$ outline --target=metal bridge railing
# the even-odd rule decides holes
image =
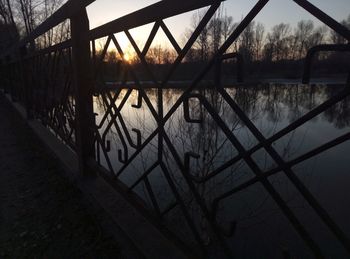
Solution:
[[[211,97],[200,91],[199,84],[212,69],[219,71],[222,60],[229,58],[240,58],[234,54],[225,53],[269,1],[259,0],[200,72],[192,80],[173,103],[169,104],[164,100],[165,89],[204,28],[223,2],[216,0],[189,0],[179,4],[173,1],[165,0],[91,30],[85,8],[93,1],[75,1],[67,3],[32,33],[3,55],[1,68],[4,91],[10,93],[14,101],[19,101],[26,107],[29,119],[38,119],[78,154],[81,174],[86,175],[98,173],[114,186],[118,183],[126,186],[127,192],[137,194],[141,205],[163,227],[168,229],[186,245],[194,247],[200,256],[209,255],[212,246],[218,247],[228,258],[234,255],[228,241],[235,231],[235,220],[228,225],[221,223],[217,216],[220,204],[228,198],[254,185],[261,184],[283,214],[315,257],[323,257],[322,249],[270,180],[271,175],[284,174],[308,204],[345,249],[350,253],[350,243],[348,237],[295,173],[293,167],[350,139],[348,132],[289,161],[285,160],[274,147],[274,143],[349,96],[350,90],[348,86],[326,101],[269,137],[265,137],[228,91],[221,84],[218,71]],[[179,145],[173,137],[169,125],[179,113],[188,125],[203,124],[203,115],[210,119],[225,140],[237,152],[226,161],[204,175],[193,175],[191,165],[201,157],[191,150],[180,150]],[[152,70],[146,59],[149,48],[161,29],[178,55],[164,77],[160,78]],[[254,176],[209,200],[202,191],[209,182],[243,161]],[[209,8],[183,47],[179,45],[164,21],[168,18],[203,7]],[[122,86],[111,92],[107,91],[106,83],[103,79],[103,61],[110,46],[115,47],[122,60],[123,68],[134,83],[133,87],[126,85],[126,77],[122,81]],[[127,62],[120,44],[114,34],[124,32],[140,61],[142,69],[153,82],[155,93],[145,89],[133,66]],[[71,39],[36,51],[34,40],[68,18],[71,24]],[[213,96],[219,98],[259,143],[247,149],[220,112],[220,107],[209,99]],[[306,0],[293,0],[299,5],[345,38],[350,42],[350,31]],[[128,122],[125,111],[129,109],[130,99],[137,101],[131,107],[149,115],[150,129],[137,128]],[[129,30],[150,23],[155,23],[144,46],[141,50]],[[252,157],[260,149],[267,153],[272,159],[276,166],[264,171]],[[141,174],[133,174],[131,168],[137,160],[151,149],[153,154]],[[316,47],[308,55],[304,78],[305,83],[310,73],[310,61],[314,52],[330,48]],[[95,95],[99,96],[103,107],[103,114],[96,114],[94,107]],[[100,56],[96,56],[96,40],[107,37]],[[169,190],[168,196],[161,197],[156,193],[162,178],[164,188]],[[174,226],[185,228],[190,237],[186,240],[174,230]],[[173,213],[183,220],[174,224],[168,216]],[[200,113],[195,116],[190,108],[196,105],[200,107]],[[336,46],[330,50],[348,50],[348,46]],[[147,199],[135,190],[141,185]],[[111,141],[112,135],[117,139],[116,143]],[[136,94],[137,98],[131,99]]]

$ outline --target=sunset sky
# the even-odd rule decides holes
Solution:
[[[90,20],[90,27],[94,28],[122,16],[157,2],[157,0],[97,0],[87,8]],[[314,20],[317,25],[318,21],[291,0],[270,0],[261,13],[257,16],[256,21],[262,22],[268,30],[274,25],[282,22],[294,25],[300,20],[305,19],[309,19]],[[339,21],[347,18],[350,13],[350,0],[310,0],[310,2],[316,5],[334,18]],[[223,3],[228,16],[232,16],[235,22],[239,22],[253,6],[258,1],[254,0],[228,0]],[[183,38],[185,30],[190,27],[192,12],[171,18],[165,21],[179,43]],[[151,25],[135,30],[133,32],[137,41],[144,41],[151,27]],[[160,34],[157,39],[160,43],[163,38]],[[121,41],[125,42],[125,38]]]

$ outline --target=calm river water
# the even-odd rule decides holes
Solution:
[[[235,234],[227,240],[238,258],[267,258],[282,257],[283,251],[288,251],[293,258],[301,258],[312,257],[308,249],[262,185],[258,183],[244,190],[222,200],[219,205],[217,218],[224,229],[232,220],[237,223]],[[141,144],[157,129],[156,119],[152,115],[151,103],[157,112],[157,89],[145,90],[150,100],[149,105],[143,100],[140,109],[132,105],[138,104],[138,91],[125,89],[121,91],[113,91],[95,98],[95,109],[102,139],[111,143],[108,155],[111,162],[110,166],[101,152],[101,164],[118,174],[124,164],[120,160],[129,159],[136,150],[132,145],[137,143],[137,130],[140,130]],[[226,90],[245,112],[259,130],[268,138],[341,90],[341,86],[310,85],[265,85],[252,87],[234,87]],[[204,106],[195,98],[190,98],[189,103],[189,118],[202,122],[186,122],[185,117],[186,110],[181,104],[166,123],[165,128],[168,137],[182,161],[186,152],[193,152],[199,155],[199,159],[190,159],[190,174],[197,176],[206,176],[238,154],[236,148],[229,142],[224,133]],[[350,237],[350,159],[350,140],[326,152],[293,167],[295,173],[346,234]],[[337,137],[350,131],[350,99],[346,99],[326,111],[292,132],[273,143],[273,146],[285,161],[291,160]],[[284,174],[280,173],[270,176],[269,180],[321,248],[327,258],[346,258],[347,254],[339,243]],[[244,161],[240,161],[204,183],[197,186],[198,190],[209,205],[217,197],[255,176]],[[259,143],[218,93],[212,90],[201,90],[197,92],[206,97],[207,101],[241,143],[246,150]],[[168,145],[164,144],[162,156],[165,165],[198,226],[205,240],[207,233],[207,226],[202,219]],[[158,138],[154,137],[121,173],[119,179],[130,187],[139,176],[154,164],[158,157]],[[175,199],[159,165],[149,174],[149,179],[156,194],[161,210],[167,208]],[[167,218],[180,237],[188,242],[194,242],[186,227],[177,228],[184,220],[178,206],[168,213]],[[178,89],[165,89],[163,93],[163,107],[165,116],[184,91]],[[266,171],[277,166],[271,157],[262,149],[251,156],[262,170]],[[112,104],[122,109],[116,123],[110,123],[111,115],[103,120],[107,106]],[[134,190],[152,207],[150,199],[143,184],[138,184]],[[219,252],[213,250],[213,258],[219,257]],[[114,95],[116,100],[112,102],[108,99]],[[131,137],[126,137],[125,128]]]

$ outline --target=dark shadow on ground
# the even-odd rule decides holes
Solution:
[[[47,151],[39,140],[33,133],[26,124],[10,106],[0,93],[0,225],[0,258],[124,258],[118,245],[113,236],[102,229],[99,223],[103,213],[97,208],[91,209],[89,202],[83,198],[81,192],[61,174],[63,170],[60,165]]]

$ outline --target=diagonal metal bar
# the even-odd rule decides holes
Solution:
[[[131,190],[133,189],[139,184],[147,177],[148,177],[149,174],[152,173],[153,170],[158,166],[159,166],[159,162],[158,161],[155,163],[142,174],[134,183],[130,185],[129,189]]]
[[[231,251],[225,241],[222,237],[220,229],[216,222],[212,220],[211,214],[209,211],[205,202],[198,192],[194,184],[189,177],[189,173],[187,169],[184,164],[183,164],[179,155],[166,133],[165,133],[163,137],[165,142],[166,142],[167,146],[175,159],[176,162],[181,171],[182,175],[186,181],[186,182],[195,198],[201,209],[204,214],[217,238],[224,250],[226,254],[230,256],[231,257],[233,256]]]
[[[160,162],[160,166],[169,185],[176,199],[177,203],[178,203],[187,222],[187,223],[191,229],[197,242],[201,245],[201,247],[205,252],[205,247],[203,246],[203,242],[198,232],[197,228],[192,220],[187,208],[186,207],[183,200],[176,187],[169,173],[167,168],[163,162]]]
[[[147,53],[157,33],[160,26],[159,22],[155,22],[155,23],[146,42],[144,47],[142,51],[142,56],[146,56]]]
[[[292,0],[295,2],[307,11],[311,13],[314,16],[327,25],[339,34],[349,41],[350,41],[350,30],[343,25],[339,23],[314,5],[309,2],[310,1],[304,0]]]
[[[152,187],[147,176],[144,179],[144,181],[146,188],[151,200],[154,210],[155,210],[158,217],[161,217],[161,212],[157,199],[155,195]]]
[[[158,89],[159,87],[159,83],[152,71],[150,69],[144,55],[141,52],[135,41],[128,30],[126,30],[125,33],[130,42],[137,54],[140,59],[142,64],[153,82]],[[158,112],[159,114],[159,111]]]
[[[312,208],[314,209],[319,216],[340,241],[346,249],[350,252],[350,242],[342,230],[340,229],[327,212],[319,203],[316,199],[302,182],[290,168],[291,167],[286,167],[284,171],[289,180],[290,180],[299,191]],[[266,144],[266,139],[256,126],[255,126],[244,112],[222,87],[218,87],[218,90],[223,97],[230,106],[244,123],[247,127],[257,139],[261,143],[263,143],[263,147],[279,166],[283,167],[287,166],[285,162],[275,149],[273,148],[271,144]]]
[[[181,53],[181,49],[177,42],[166,25],[163,20],[161,22],[160,20],[160,25],[166,35],[174,48],[178,54]]]
[[[165,116],[164,119],[164,123],[169,119],[176,110],[183,102],[185,99],[192,91],[205,76],[215,64],[217,59],[223,55],[234,41],[236,41],[243,31],[270,0],[259,0],[257,3],[241,22],[236,28],[233,32],[220,48],[213,58],[207,65],[195,78],[190,85],[179,98]],[[167,77],[164,81],[168,80]]]
[[[294,227],[301,237],[317,257],[323,257],[321,251],[319,247],[314,241],[297,218],[292,211],[287,205],[280,195],[275,189],[271,183],[265,178],[260,181],[271,196],[283,212],[290,222]],[[205,107],[214,120],[220,127],[223,132],[240,154],[247,153],[243,146],[237,138],[232,132],[226,125],[225,123],[216,112],[214,108],[210,104],[202,95],[198,94],[192,94],[191,96],[199,99],[204,107]],[[262,175],[263,173],[253,159],[249,156],[244,156],[244,160],[251,170],[258,176]]]
[[[194,31],[182,50],[179,54],[177,58],[174,62],[168,73],[165,77],[162,82],[162,87],[164,87],[170,79],[173,74],[184,58],[195,42],[199,36],[202,31],[208,23],[220,6],[221,3],[217,3],[210,6],[209,10],[206,13]]]
[[[117,116],[118,116],[117,114],[112,112],[113,104],[111,103],[108,110],[109,114],[111,117],[111,118],[107,126],[104,131],[103,135],[103,139],[105,139],[106,135],[108,132],[108,131],[116,121]],[[119,112],[122,108],[123,108],[127,101],[132,91],[132,90],[129,89],[123,98],[122,101],[118,107]],[[105,98],[103,94],[102,96],[102,97],[106,104],[107,103],[106,96]],[[108,117],[108,115],[106,112],[106,117]]]
[[[158,116],[157,112],[154,108],[145,91],[141,86],[141,85],[135,74],[134,74],[131,69],[130,72],[135,82],[138,87],[137,89],[139,90],[142,95],[142,96],[151,112],[155,119],[158,120]],[[119,53],[122,57],[124,60],[124,53],[117,40],[114,36],[115,35],[112,35],[112,39]]]
[[[314,157],[344,142],[350,140],[350,132],[335,139],[300,156],[292,160],[287,162],[283,167],[274,168],[262,174],[261,176],[257,176],[239,185],[233,189],[221,195],[213,200],[212,204],[214,213],[215,212],[219,202],[224,199],[240,191],[245,189],[254,184],[260,182],[262,178],[267,178],[279,172],[288,167],[292,167],[303,162],[304,161]]]
[[[264,144],[269,145],[283,137],[313,118],[314,118],[332,106],[341,101],[345,98],[350,95],[350,89],[346,88],[345,89],[333,97],[306,114],[278,132],[269,138],[265,142],[261,142],[247,151],[245,154],[240,154],[233,158],[228,161],[215,170],[211,172],[206,176],[201,178],[194,178],[192,179],[199,183],[204,182],[217,175],[222,171],[228,168],[243,158],[243,156],[249,156],[251,155],[260,149],[263,148]]]
[[[121,168],[116,174],[116,177],[118,177],[124,172],[127,167],[141,152],[157,135],[159,131],[159,129],[156,129],[141,145],[134,153],[134,154],[130,156],[127,162]]]
[[[113,119],[114,114],[112,113],[111,112],[112,107],[111,103],[115,102],[118,98],[122,90],[123,89],[118,89],[113,98],[110,99],[110,105],[108,102],[104,102],[105,106],[105,111],[103,116],[101,120],[100,121],[99,125],[97,126],[100,130],[101,129],[105,122],[108,118],[109,114]],[[131,92],[128,92],[125,94],[129,96]],[[103,96],[103,93],[102,94]],[[123,103],[123,100],[122,101]]]

